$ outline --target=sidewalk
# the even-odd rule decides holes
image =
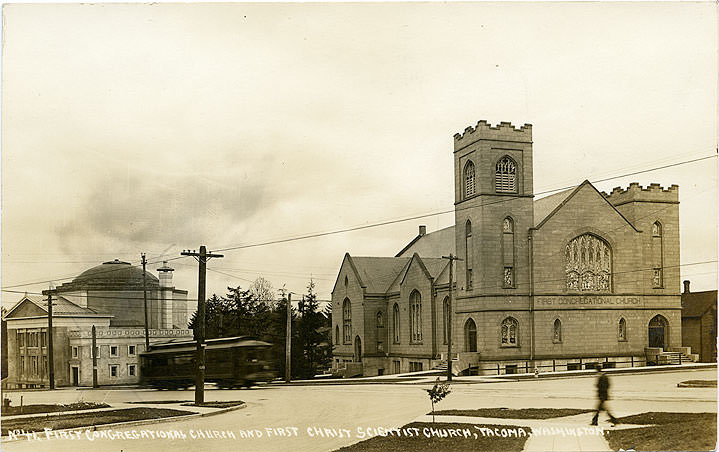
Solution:
[[[525,445],[524,452],[546,452],[565,451],[588,452],[605,452],[611,450],[603,434],[603,430],[613,430],[646,427],[646,425],[633,425],[621,424],[614,426],[606,422],[600,422],[599,429],[590,426],[591,421],[594,414],[590,412],[577,415],[548,419],[519,419],[437,415],[434,420],[437,422],[473,424],[478,426],[491,425],[510,425],[530,428],[534,432],[539,433],[530,436]],[[432,415],[423,415],[413,421],[417,422],[432,422]]]

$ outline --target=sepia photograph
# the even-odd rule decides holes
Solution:
[[[717,449],[718,18],[717,2],[451,2],[3,3],[0,96],[0,242],[1,362],[0,449],[5,452],[258,451],[316,452],[465,451],[709,451]]]

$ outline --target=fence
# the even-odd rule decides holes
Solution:
[[[581,358],[572,362],[565,362],[565,360],[548,360],[541,360],[541,363],[532,366],[529,361],[522,361],[510,363],[500,363],[475,366],[470,366],[465,372],[469,375],[494,375],[529,373],[534,373],[535,366],[540,373],[551,372],[595,369],[599,363],[604,368],[629,367],[642,367],[647,365],[646,359],[631,356],[624,360],[614,360],[610,361],[608,357],[604,358]],[[626,366],[621,366],[624,364],[629,364]]]

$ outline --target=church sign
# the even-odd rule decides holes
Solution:
[[[569,296],[561,297],[537,297],[536,300],[537,305],[552,305],[556,306],[563,305],[580,305],[603,306],[638,306],[641,302],[640,297],[636,296]]]

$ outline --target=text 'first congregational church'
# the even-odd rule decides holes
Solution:
[[[632,184],[626,189],[615,188],[610,194],[601,193],[588,180],[574,188],[535,200],[533,192],[532,128],[529,124],[517,129],[507,122],[494,127],[482,121],[454,137],[455,226],[429,233],[421,226],[419,235],[394,257],[355,257],[345,254],[332,294],[335,369],[370,375],[426,370],[441,366],[446,357],[448,325],[451,321],[454,370],[470,374],[532,372],[536,365],[543,371],[585,368],[601,363],[610,368],[641,364],[681,345],[678,187]],[[448,310],[449,268],[445,255],[458,254],[454,275],[454,304]]]

